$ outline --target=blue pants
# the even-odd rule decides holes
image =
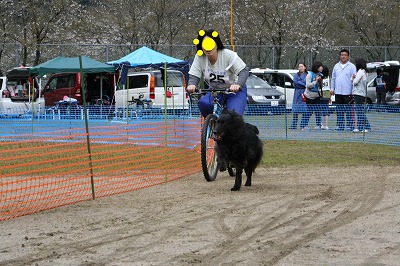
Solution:
[[[246,107],[247,101],[247,88],[246,86],[234,94],[218,94],[218,100],[220,104],[225,96],[225,102],[228,110],[235,110],[238,114],[243,115]],[[206,94],[199,99],[198,106],[203,117],[205,117],[209,114],[213,114],[213,101],[214,97],[209,93]]]

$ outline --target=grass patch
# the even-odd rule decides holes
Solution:
[[[264,156],[262,162],[262,167],[274,167],[318,165],[321,166],[338,166],[342,167],[351,166],[374,165],[380,166],[387,165],[398,165],[398,159],[400,156],[400,147],[387,146],[383,145],[359,143],[337,142],[323,142],[301,141],[276,140],[272,141],[264,141]]]

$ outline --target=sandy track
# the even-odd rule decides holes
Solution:
[[[241,192],[230,192],[234,180],[225,173],[218,176],[215,182],[206,182],[201,175],[195,175],[170,183],[115,196],[63,207],[6,221],[0,222],[0,265],[186,265],[190,264],[211,265],[378,265],[398,265],[400,258],[400,167],[379,168],[370,166],[345,169],[334,168],[282,169],[257,169],[252,187],[242,187]]]

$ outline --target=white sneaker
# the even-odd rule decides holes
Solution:
[[[362,132],[364,133],[368,133],[368,129],[364,129]]]
[[[359,129],[356,128],[352,131],[355,133],[361,132],[359,130]]]
[[[309,131],[311,129],[307,126],[303,128],[302,127],[302,131]]]
[[[329,127],[327,126],[321,126],[321,129],[325,130],[329,130]]]
[[[318,130],[319,130],[323,127],[321,126],[317,126],[313,129]]]

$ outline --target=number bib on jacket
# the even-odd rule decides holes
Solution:
[[[208,60],[206,62],[205,72],[204,75],[205,79],[209,82],[216,82],[225,83],[229,83],[229,76],[226,69],[222,69],[212,68],[211,67]]]

